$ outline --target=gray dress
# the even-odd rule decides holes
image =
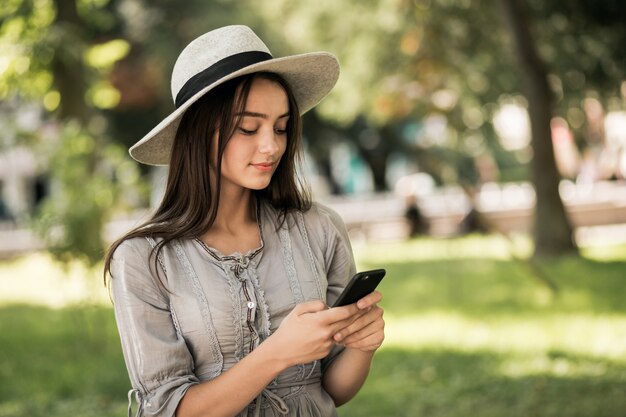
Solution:
[[[158,260],[158,274],[148,256],[156,241],[145,238],[136,238],[125,241],[116,251],[113,258],[111,287],[115,312],[125,359],[133,389],[129,393],[129,413],[133,393],[139,403],[137,415],[154,416],[174,416],[177,406],[189,387],[202,381],[210,380],[229,369],[272,334],[295,305],[310,300],[324,300],[331,305],[355,271],[351,248],[343,222],[335,212],[316,203],[309,211],[291,213],[279,229],[276,211],[267,204],[260,204],[258,220],[262,243],[260,247],[245,254],[236,253],[226,256],[196,240],[176,241],[166,246]],[[341,350],[336,346],[329,356],[323,360],[291,367],[279,375],[239,416],[294,416],[321,417],[336,416],[335,404],[321,386],[321,376],[326,366]]]

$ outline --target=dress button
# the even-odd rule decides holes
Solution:
[[[250,300],[247,304],[248,309],[254,309],[255,305],[255,303],[251,301]]]

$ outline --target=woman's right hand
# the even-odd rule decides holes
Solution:
[[[327,357],[334,344],[333,336],[340,330],[348,326],[358,317],[359,310],[356,304],[338,308],[329,309],[324,302],[318,300],[298,304],[285,318],[273,335],[268,338],[264,343],[273,344],[279,359],[288,367],[298,364],[307,363]]]

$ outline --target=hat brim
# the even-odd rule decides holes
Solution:
[[[183,114],[194,103],[203,96],[219,85],[236,77],[257,72],[270,72],[280,74],[290,86],[302,115],[316,105],[329,93],[336,83],[339,76],[339,64],[334,55],[323,52],[317,52],[272,59],[248,66],[232,73],[205,87],[193,96],[177,109],[169,115],[133,146],[129,150],[130,155],[139,162],[150,165],[168,165],[170,157],[171,147]]]

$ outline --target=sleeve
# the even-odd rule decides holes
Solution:
[[[174,416],[178,404],[190,386],[200,382],[193,372],[193,359],[181,335],[176,331],[167,297],[157,284],[157,278],[149,259],[150,247],[146,242],[145,250],[140,250],[132,244],[137,240],[125,241],[117,248],[113,257],[111,286],[115,315],[121,340],[122,348],[131,383],[140,403],[138,415],[142,408],[145,416]]]
[[[325,254],[326,275],[328,284],[326,296],[326,301],[328,305],[332,305],[343,290],[352,276],[356,273],[356,268],[351,245],[345,224],[339,214],[327,207],[319,205],[317,206],[324,220],[323,223],[324,236],[326,245]],[[328,356],[321,361],[322,373],[337,356],[344,350],[343,346],[335,345]]]
[[[342,219],[336,211],[324,206],[318,205],[318,208],[323,218],[322,226],[324,231],[325,249],[325,256],[326,274],[328,283],[327,294],[327,304],[332,305],[345,287],[350,279],[356,272],[356,268],[351,245],[346,227]]]

